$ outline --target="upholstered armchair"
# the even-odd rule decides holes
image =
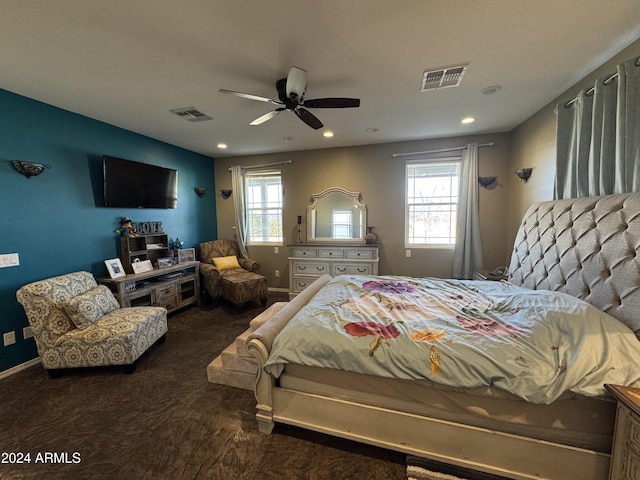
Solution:
[[[135,370],[136,361],[153,343],[163,343],[167,329],[167,310],[160,307],[141,307],[121,308],[113,294],[105,285],[98,285],[90,272],[76,272],[32,283],[21,287],[16,294],[18,302],[23,306],[32,330],[43,366],[52,378],[59,376],[64,368],[123,365],[128,374]]]
[[[240,257],[237,241],[220,239],[201,243],[199,247],[200,253],[200,266],[201,282],[207,292],[212,299],[225,298],[237,305],[254,297],[266,304],[267,290],[266,281],[262,275],[257,274],[260,267],[257,261]]]

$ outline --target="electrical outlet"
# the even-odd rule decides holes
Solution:
[[[279,252],[279,247],[275,246],[274,249],[274,254],[278,254]]]
[[[23,328],[23,339],[33,338],[33,334],[31,326],[28,326]]]
[[[405,256],[408,258],[410,258],[412,254],[411,250],[409,249],[408,248],[405,252]]]
[[[275,277],[278,278],[280,277],[280,273],[279,270],[275,270]]]
[[[3,334],[3,336],[4,346],[8,346],[16,343],[16,340],[15,331],[11,331]]]

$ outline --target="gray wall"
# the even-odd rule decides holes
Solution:
[[[516,178],[511,181],[508,190],[508,234],[507,243],[512,244],[521,219],[529,205],[535,202],[553,199],[556,155],[556,116],[554,112],[556,104],[561,101],[565,102],[575,97],[579,91],[592,87],[596,79],[615,72],[617,64],[640,55],[640,38],[586,77],[544,107],[511,132],[510,171],[525,167],[533,167],[532,176],[528,183],[524,184]]]
[[[463,146],[472,141],[480,143],[495,142],[495,147],[482,147],[479,151],[479,170],[481,176],[498,176],[502,185],[490,190],[480,188],[480,211],[485,265],[491,268],[504,263],[510,246],[506,246],[507,184],[509,173],[509,134],[484,135],[328,149],[277,154],[215,159],[216,203],[219,238],[234,238],[233,197],[225,200],[219,196],[220,189],[231,189],[231,175],[228,170],[231,165],[257,165],[292,160],[293,164],[281,166],[284,189],[284,245],[276,254],[272,246],[249,246],[250,257],[259,261],[270,288],[288,289],[288,265],[286,244],[295,242],[297,235],[297,215],[304,216],[311,194],[320,192],[330,187],[342,187],[348,190],[361,192],[368,209],[368,226],[374,226],[381,245],[380,274],[452,277],[452,250],[434,249],[413,249],[411,258],[405,257],[404,230],[405,161],[403,157],[393,158],[392,154]],[[279,270],[281,278],[275,278],[274,271]],[[301,239],[305,239],[304,228]]]
[[[513,242],[523,214],[531,203],[553,199],[555,171],[555,140],[556,117],[554,111],[556,103],[572,99],[581,89],[591,87],[596,79],[614,72],[618,63],[640,55],[640,38],[541,109],[513,130],[507,133],[373,145],[278,154],[215,159],[216,192],[231,187],[231,176],[227,169],[232,165],[255,165],[293,159],[294,164],[281,167],[285,189],[284,208],[285,245],[296,240],[296,215],[304,215],[309,196],[334,185],[361,192],[369,214],[368,225],[374,226],[381,244],[380,274],[451,277],[452,250],[430,249],[412,249],[412,258],[405,258],[404,234],[404,159],[391,157],[394,152],[410,152],[461,146],[471,141],[480,143],[495,142],[496,146],[480,148],[480,176],[499,176],[500,186],[492,190],[480,189],[480,212],[485,266],[491,268],[508,263]],[[272,247],[250,247],[249,254],[259,261],[271,287],[286,289],[288,285],[287,250],[281,246],[277,255]],[[233,201],[220,199],[216,202],[219,238],[233,238]],[[532,178],[526,184],[513,174],[518,168],[533,168]],[[280,278],[275,278],[274,270],[280,270]]]

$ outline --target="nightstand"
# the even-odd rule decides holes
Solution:
[[[640,478],[640,389],[636,388],[608,384],[604,387],[612,394],[617,401],[617,409],[609,480],[636,480]]]
[[[505,275],[495,275],[492,273],[495,269],[474,269],[473,274],[472,280],[489,280],[496,281],[507,280],[508,277]]]

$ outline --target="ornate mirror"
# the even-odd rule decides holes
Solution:
[[[366,204],[362,203],[360,192],[351,192],[339,187],[333,187],[311,196],[310,203],[307,207],[307,241],[311,243],[347,243],[365,243],[367,214]]]

